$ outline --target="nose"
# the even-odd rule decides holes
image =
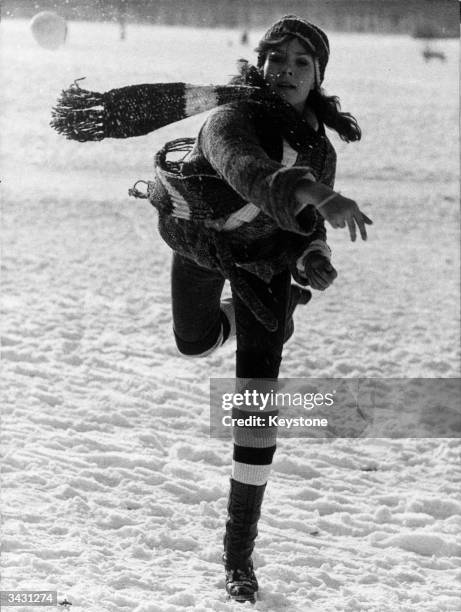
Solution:
[[[293,77],[293,73],[292,69],[288,68],[285,68],[281,70],[279,71],[281,72],[277,73],[277,77],[287,76],[289,77]]]
[[[293,76],[294,72],[293,73],[293,68],[291,64],[288,60],[285,60],[282,67],[281,66],[280,74],[285,74],[291,76]]]

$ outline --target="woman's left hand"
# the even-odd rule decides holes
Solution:
[[[312,251],[304,258],[304,270],[302,274],[307,280],[309,285],[314,289],[322,291],[328,288],[333,282],[337,276],[337,273],[327,257],[317,251]]]

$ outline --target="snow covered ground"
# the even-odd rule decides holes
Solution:
[[[240,47],[238,32],[133,26],[121,43],[116,25],[71,23],[67,46],[53,52],[37,47],[24,21],[4,21],[1,26],[2,119],[1,132],[3,269],[2,273],[3,389],[2,412],[2,502],[3,524],[2,589],[51,589],[72,602],[73,612],[207,612],[243,608],[225,601],[220,556],[232,443],[209,438],[209,378],[233,376],[233,346],[201,362],[179,358],[172,339],[169,297],[169,251],[155,231],[155,212],[145,202],[127,197],[127,190],[137,178],[150,178],[153,152],[167,139],[194,134],[204,117],[195,118],[138,139],[81,144],[63,140],[48,127],[50,109],[60,90],[84,75],[86,87],[99,91],[134,83],[183,80],[194,83],[226,82],[238,57],[251,57],[258,35],[252,32],[249,47]],[[296,334],[287,346],[281,376],[342,378],[460,377],[459,261],[457,41],[438,42],[448,61],[423,62],[421,42],[405,37],[331,35],[332,55],[325,84],[359,120],[365,134],[362,143],[346,145],[334,138],[339,157],[337,188],[357,200],[374,220],[368,243],[350,243],[345,232],[329,230],[329,238],[339,276],[334,286],[296,313]],[[254,610],[298,612],[432,612],[460,610],[461,505],[459,439],[285,439],[280,440],[263,510],[255,560],[262,591]]]

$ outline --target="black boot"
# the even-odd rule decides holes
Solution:
[[[310,300],[313,294],[307,289],[305,289],[293,284],[291,286],[285,330],[284,343],[290,339],[294,332],[294,326],[293,315],[297,305],[302,304],[307,304]]]
[[[247,601],[255,604],[258,585],[253,569],[253,565],[251,557],[258,532],[257,525],[260,515],[262,502],[266,485],[249,485],[230,479],[230,490],[228,506],[228,519],[226,525],[226,533],[224,537],[224,551],[223,560],[225,564],[226,576],[226,590],[230,599],[243,603]]]
[[[241,603],[249,602],[253,604],[256,603],[256,594],[258,590],[258,584],[251,561],[249,566],[246,570],[234,569],[226,570],[226,590],[228,594],[228,599]]]

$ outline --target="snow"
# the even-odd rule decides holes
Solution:
[[[137,179],[150,177],[153,153],[165,140],[196,133],[201,116],[138,139],[81,144],[64,140],[49,128],[50,110],[60,90],[84,75],[84,86],[99,91],[134,83],[183,80],[192,83],[225,82],[239,56],[250,57],[258,35],[252,32],[249,48],[240,47],[238,32],[130,25],[125,42],[119,42],[117,25],[70,23],[67,45],[53,52],[37,47],[25,21],[2,21],[2,100],[3,368],[2,431],[3,589],[51,589],[72,602],[72,610],[123,612],[223,611],[250,608],[225,602],[220,557],[232,444],[209,438],[209,377],[233,377],[233,346],[202,361],[186,360],[178,355],[173,342],[169,298],[169,251],[156,232],[154,211],[145,202],[128,199],[127,190]],[[347,145],[335,138],[339,159],[337,188],[360,203],[374,221],[368,242],[351,244],[344,231],[328,231],[339,276],[335,285],[296,313],[296,334],[286,348],[281,376],[328,378],[452,378],[460,376],[458,150],[457,42],[439,41],[448,61],[423,63],[420,42],[403,36],[331,35],[332,57],[325,84],[359,120],[365,134],[362,143]],[[460,447],[458,438],[381,438],[354,439],[280,439],[264,505],[255,557],[261,589],[255,611],[427,612],[460,610]]]

